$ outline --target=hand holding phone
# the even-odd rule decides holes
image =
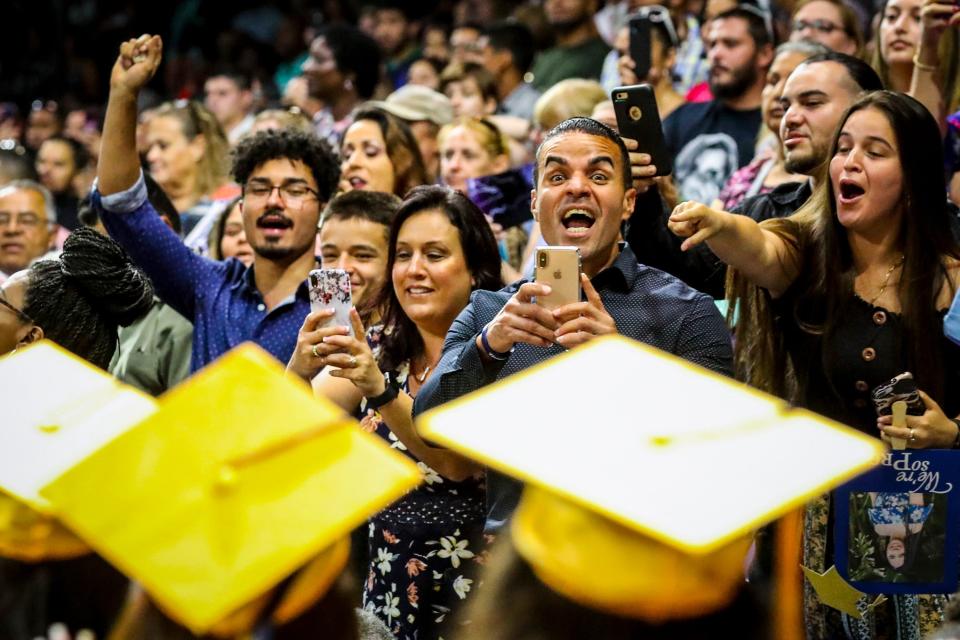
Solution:
[[[672,158],[665,141],[661,122],[654,92],[650,85],[642,84],[615,88],[611,94],[617,121],[618,130],[621,137],[637,140],[638,151],[648,154],[657,170],[656,175],[660,176],[669,175],[672,171]]]
[[[322,326],[340,326],[347,327],[350,331],[350,335],[353,336],[353,330],[349,312],[353,306],[352,299],[350,276],[347,271],[339,269],[317,269],[311,271],[308,276],[311,311],[334,309],[334,314]]]

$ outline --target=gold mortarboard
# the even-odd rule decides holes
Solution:
[[[354,527],[419,483],[421,475],[414,465],[375,437],[362,432],[351,418],[325,398],[314,398],[307,387],[284,376],[281,366],[263,351],[249,343],[235,349],[162,398],[156,412],[79,463],[42,490],[60,518],[109,561],[142,585],[164,611],[200,635],[322,552],[342,560],[344,554],[331,552]]]
[[[719,609],[733,598],[743,581],[743,561],[752,531],[879,462],[885,449],[880,442],[807,411],[790,410],[784,402],[661,351],[620,336],[602,338],[419,416],[418,427],[424,436],[528,484],[510,527],[515,546],[544,582],[559,593],[595,608],[655,621],[698,616]]]
[[[5,400],[4,422],[0,452],[0,555],[26,561],[74,557],[89,552],[89,548],[50,516],[48,502],[39,495],[40,489],[80,460],[155,410],[156,404],[152,398],[119,383],[107,373],[46,339],[0,360],[0,384]]]

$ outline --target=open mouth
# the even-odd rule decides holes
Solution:
[[[856,183],[847,181],[841,181],[839,188],[841,202],[848,203],[853,202],[865,194],[865,189]]]
[[[593,226],[595,219],[594,214],[582,209],[569,209],[563,216],[561,221],[564,227],[570,235],[584,235]]]
[[[293,221],[280,214],[268,212],[257,219],[257,227],[263,230],[269,234],[278,234],[285,230],[293,227]]]
[[[359,177],[354,176],[347,179],[352,189],[357,190],[361,190],[365,189],[367,185],[367,181]]]

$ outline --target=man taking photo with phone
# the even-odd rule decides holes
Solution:
[[[521,281],[499,292],[475,291],[468,306],[454,322],[447,335],[440,364],[415,399],[414,415],[535,365],[601,335],[619,333],[730,376],[732,354],[729,333],[711,299],[663,272],[639,264],[632,251],[621,243],[621,224],[632,212],[636,196],[628,152],[619,136],[609,127],[587,117],[566,120],[547,133],[537,152],[531,208],[548,245],[578,247],[582,263],[581,285],[585,299],[549,311],[535,301],[551,293],[547,285]],[[496,533],[514,510],[522,487],[514,480],[489,472],[487,531]]]

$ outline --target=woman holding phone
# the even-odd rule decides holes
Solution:
[[[735,359],[739,379],[867,433],[905,439],[911,448],[952,448],[960,441],[960,349],[943,336],[943,319],[960,281],[960,250],[952,237],[944,195],[945,186],[940,157],[926,150],[940,146],[937,124],[922,104],[904,94],[882,91],[865,95],[847,110],[835,135],[829,157],[810,200],[794,216],[757,223],[750,218],[717,211],[691,201],[677,206],[668,223],[675,234],[685,237],[684,250],[704,241],[730,268],[728,298],[739,306]],[[905,427],[893,426],[890,416],[878,418],[870,402],[870,390],[907,370],[913,372],[927,410],[921,416],[908,416]],[[819,571],[833,563],[825,551],[830,509],[825,499],[808,506],[805,535],[806,564]],[[916,598],[896,604],[922,633],[939,612],[944,599],[932,596],[918,605]],[[832,637],[839,632],[839,612],[808,602],[808,628],[819,628],[818,637]]]
[[[391,224],[387,270],[392,283],[381,292],[382,324],[365,330],[356,311],[351,311],[353,338],[345,326],[310,330],[319,319],[329,317],[333,311],[317,311],[307,317],[288,370],[306,370],[310,364],[295,361],[313,358],[326,367],[314,381],[315,390],[360,417],[363,429],[376,433],[415,460],[423,472],[426,483],[370,520],[370,568],[364,584],[364,608],[377,614],[399,638],[437,638],[443,622],[453,616],[452,607],[466,599],[472,587],[481,552],[485,502],[481,468],[455,453],[429,445],[417,435],[412,419],[413,398],[439,362],[444,337],[456,317],[466,306],[473,289],[500,289],[500,258],[495,241],[482,213],[461,193],[441,186],[425,186],[412,189]]]

